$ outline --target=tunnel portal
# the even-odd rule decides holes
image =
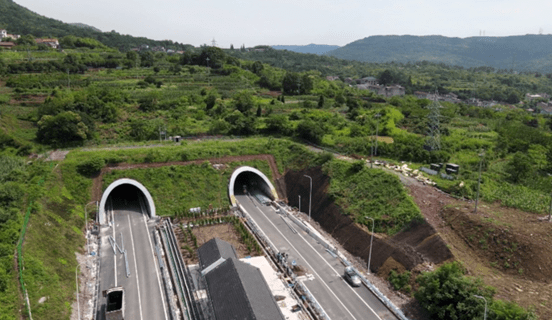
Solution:
[[[105,224],[107,221],[106,213],[111,208],[121,209],[126,208],[130,210],[145,211],[151,218],[156,217],[156,211],[154,203],[150,193],[142,184],[135,180],[125,178],[112,182],[106,189],[102,195],[99,208],[98,221],[101,225]]]
[[[235,170],[230,178],[229,189],[229,194],[230,200],[233,206],[237,205],[235,195],[241,195],[247,193],[255,193],[255,195],[263,196],[270,200],[278,200],[278,196],[274,187],[270,181],[262,172],[255,168],[246,166],[244,166]]]

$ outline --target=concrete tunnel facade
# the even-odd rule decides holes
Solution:
[[[268,178],[259,170],[255,168],[247,166],[243,166],[238,168],[232,173],[228,187],[229,196],[232,206],[236,206],[237,203],[234,191],[236,186],[237,181],[239,176],[243,174],[250,174],[260,178],[258,179],[264,183],[258,185],[265,194],[272,198],[272,200],[279,200],[278,195],[275,188]]]
[[[122,185],[131,185],[137,188],[141,192],[145,199],[145,203],[146,209],[148,213],[151,218],[156,217],[156,210],[154,202],[152,197],[148,190],[139,182],[132,179],[124,178],[115,181],[109,185],[103,193],[102,196],[99,207],[98,222],[102,225],[106,223],[106,207],[107,201],[112,191],[116,188]]]

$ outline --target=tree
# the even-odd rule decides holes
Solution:
[[[60,146],[76,144],[80,144],[85,140],[90,137],[89,129],[82,120],[81,116],[74,112],[70,111],[62,112],[54,116],[50,115],[44,115],[38,123],[37,138],[40,142],[57,146]]]
[[[386,69],[380,74],[378,78],[378,82],[383,85],[387,85],[392,83],[393,81],[393,76],[390,71]]]
[[[306,140],[317,144],[321,142],[324,134],[324,130],[321,126],[310,119],[302,120],[297,127],[297,133],[299,137]]]
[[[161,97],[161,96],[160,92],[156,91],[153,91],[149,92],[143,97],[139,99],[140,106],[139,106],[142,111],[147,112],[157,110],[159,101]]]
[[[518,103],[520,100],[518,94],[516,92],[512,91],[508,96],[506,100],[507,103],[514,104]]]
[[[36,44],[35,39],[36,38],[32,35],[29,34],[27,35],[22,36],[14,42],[18,45],[27,45],[31,46]]]
[[[318,103],[318,108],[322,108],[324,107],[325,99],[323,95],[320,95]]]
[[[530,176],[534,169],[533,162],[529,156],[524,153],[520,152],[516,152],[511,160],[507,163],[506,167],[506,171],[510,176],[510,182],[518,183],[524,180]]]
[[[286,73],[283,79],[282,84],[283,92],[286,94],[294,95],[299,94],[300,81],[301,79],[298,73],[292,72],[286,72]]]
[[[257,118],[258,117],[261,117],[262,115],[262,107],[259,103],[256,113]]]
[[[252,65],[251,67],[252,69],[251,71],[256,74],[259,75],[259,74],[264,68],[263,64],[259,61],[255,61]]]
[[[233,105],[236,109],[242,113],[248,113],[254,106],[254,101],[252,96],[250,92],[249,92],[245,90],[236,94],[233,98]]]
[[[210,110],[211,109],[215,106],[217,98],[217,95],[213,92],[211,92],[205,99],[206,106],[206,110]]]
[[[144,67],[152,67],[155,61],[154,53],[151,51],[145,51],[140,54],[141,60],[141,66]]]
[[[222,68],[223,65],[226,59],[226,55],[222,49],[215,47],[204,47],[201,52],[198,58],[198,64],[200,65],[209,67],[215,69]]]
[[[464,276],[464,270],[458,262],[452,262],[444,265],[432,272],[427,272],[420,275],[417,279],[419,287],[415,294],[416,299],[420,302],[421,306],[429,313],[431,319],[456,320],[470,320],[477,319],[483,313],[483,302],[479,299],[475,298],[474,295],[484,296],[490,301],[491,297],[494,292],[492,288],[485,287],[480,279],[469,278]]]
[[[283,134],[284,135],[288,135],[292,132],[292,128],[287,116],[279,114],[277,115],[271,115],[265,120],[266,128],[266,132],[270,134],[279,133]]]

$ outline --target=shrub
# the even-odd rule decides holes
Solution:
[[[82,175],[88,177],[100,171],[105,165],[106,164],[104,159],[102,158],[95,157],[84,161],[77,166],[77,171]]]
[[[474,297],[474,295],[485,296],[489,301],[495,289],[489,287],[485,287],[480,279],[471,278],[464,276],[464,269],[459,263],[453,262],[442,266],[433,272],[426,272],[417,277],[417,281],[420,285],[418,290],[415,294],[416,299],[420,302],[421,306],[429,313],[431,319],[447,319],[470,320],[478,318],[482,311],[479,307],[482,307],[480,299]]]
[[[407,271],[404,272],[400,274],[395,271],[396,270],[391,270],[389,275],[387,279],[392,285],[396,291],[397,290],[406,289],[406,291],[410,291],[410,290],[406,288],[409,282],[411,276],[411,272]]]

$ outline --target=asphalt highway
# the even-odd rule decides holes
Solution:
[[[397,320],[396,316],[387,309],[376,296],[364,286],[358,287],[351,287],[343,278],[344,266],[339,260],[327,252],[325,248],[305,232],[289,220],[286,222],[272,207],[262,205],[246,195],[236,195],[237,200],[252,218],[265,235],[280,252],[289,254],[288,261],[294,261],[307,269],[307,273],[314,275],[314,280],[306,280],[302,283],[307,287],[329,317],[334,320],[346,319],[359,320]]]
[[[147,214],[143,214],[137,200],[132,201],[121,198],[117,198],[112,196],[113,210],[108,210],[108,221],[112,221],[111,227],[101,227],[100,285],[96,319],[105,320],[105,309],[106,299],[102,295],[102,291],[113,287],[122,286],[125,291],[125,319],[144,320],[168,320],[170,316],[168,312],[166,297],[164,293],[162,278],[154,251],[153,243],[153,221],[149,220]],[[124,256],[118,249],[115,255],[108,236],[115,238],[118,245],[127,251],[128,275]]]

